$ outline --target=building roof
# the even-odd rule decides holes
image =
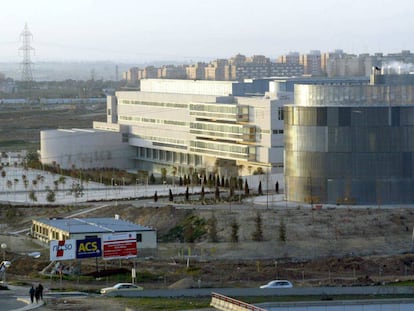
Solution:
[[[36,220],[36,221],[56,228],[63,231],[69,232],[70,234],[83,233],[108,233],[119,232],[142,231],[155,231],[155,229],[130,222],[123,220],[115,218],[52,218],[50,219],[40,219]]]

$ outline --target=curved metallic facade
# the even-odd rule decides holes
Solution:
[[[295,87],[295,105],[285,106],[285,179],[287,200],[301,202],[341,204],[405,204],[414,202],[414,86],[363,85],[359,86],[329,86],[301,85]]]

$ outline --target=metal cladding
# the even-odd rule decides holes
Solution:
[[[408,204],[414,201],[414,75],[392,75],[376,77],[371,84],[359,85],[295,85],[295,104],[285,106],[285,168],[286,198],[290,201],[313,203],[346,204]]]

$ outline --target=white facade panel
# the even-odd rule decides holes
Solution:
[[[75,129],[71,130],[51,130],[41,131],[41,143],[40,158],[42,163],[51,165],[57,164],[63,169],[69,169],[73,167],[87,169],[87,168],[108,167],[127,168],[131,167],[130,160],[132,156],[132,149],[127,142],[122,142],[122,133],[118,132],[111,132],[92,130],[84,130]]]

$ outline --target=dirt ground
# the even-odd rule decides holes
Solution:
[[[273,278],[283,278],[290,279],[298,285],[319,284],[354,284],[385,281],[410,278],[414,272],[412,248],[412,229],[414,225],[414,209],[410,207],[368,208],[339,207],[314,211],[307,207],[265,209],[257,207],[232,206],[231,212],[228,206],[216,206],[210,209],[197,210],[179,209],[171,206],[149,207],[141,207],[125,204],[116,206],[116,212],[123,219],[157,228],[159,238],[192,212],[207,220],[214,215],[218,221],[217,225],[219,242],[215,243],[209,242],[205,239],[192,243],[160,243],[156,251],[140,253],[138,260],[139,270],[150,275],[154,278],[145,282],[144,287],[153,288],[167,287],[183,278],[192,277],[196,283],[201,280],[203,286],[256,286]],[[29,226],[31,217],[59,217],[75,212],[78,208],[71,207],[53,208],[19,208],[13,207],[15,214],[10,216],[9,208],[1,208],[2,219],[9,219],[9,226],[3,226],[3,233]],[[27,250],[38,250],[42,248],[27,236],[16,238],[5,234],[0,239],[11,247],[10,251],[17,253]],[[44,255],[40,260],[33,260],[32,267],[23,260],[21,268],[19,259],[10,270],[11,275],[18,272],[29,275],[31,271],[26,269],[40,270],[49,263],[47,250],[43,249]],[[264,240],[260,242],[252,241],[252,234],[256,226],[255,218],[261,214]],[[109,206],[86,215],[85,217],[107,216],[112,217],[115,212],[114,206]],[[230,242],[230,223],[236,220],[240,225],[238,243]],[[279,241],[280,223],[281,218],[286,226],[286,242]],[[83,270],[96,268],[95,261],[89,264],[85,260]],[[133,267],[131,261],[122,264],[127,268]],[[90,286],[102,287],[102,282],[98,282]]]
[[[214,215],[217,220],[219,242],[213,243],[203,239],[194,243],[159,243],[157,251],[141,252],[135,264],[141,279],[137,282],[145,288],[224,287],[255,287],[277,278],[291,280],[295,286],[350,285],[372,285],[414,279],[414,256],[412,252],[412,231],[414,224],[414,207],[333,207],[313,210],[308,206],[263,208],[259,206],[218,205],[199,209],[180,209],[172,206],[142,207],[126,203],[111,205],[83,216],[90,217],[102,216],[111,217],[116,213],[124,219],[156,228],[160,237],[191,213],[207,220]],[[130,281],[129,274],[123,280],[104,277],[97,279],[61,281],[57,278],[40,277],[38,272],[49,264],[49,252],[26,235],[12,236],[5,233],[29,227],[31,218],[46,217],[63,217],[86,207],[1,207],[1,219],[8,221],[1,225],[0,241],[8,245],[6,254],[7,258],[18,257],[8,271],[8,279],[25,283],[36,281],[44,282],[46,288],[56,290],[74,290],[98,292],[100,288],[112,285],[120,281]],[[60,300],[52,302],[60,305],[58,310],[106,310],[99,299],[92,305],[84,306],[82,301]],[[122,267],[129,270],[134,266],[132,261],[98,262],[98,270]],[[255,220],[261,214],[264,241],[254,242],[251,235],[257,226]],[[231,231],[230,224],[235,221],[239,223],[239,243],[230,242]],[[82,273],[97,271],[96,262],[84,260],[82,264]],[[17,256],[23,252],[41,250],[43,255],[38,259]],[[286,241],[280,241],[281,219],[286,226]],[[118,302],[111,305],[111,310],[118,310]],[[57,306],[48,305],[51,311]],[[119,310],[126,310],[120,305]]]

